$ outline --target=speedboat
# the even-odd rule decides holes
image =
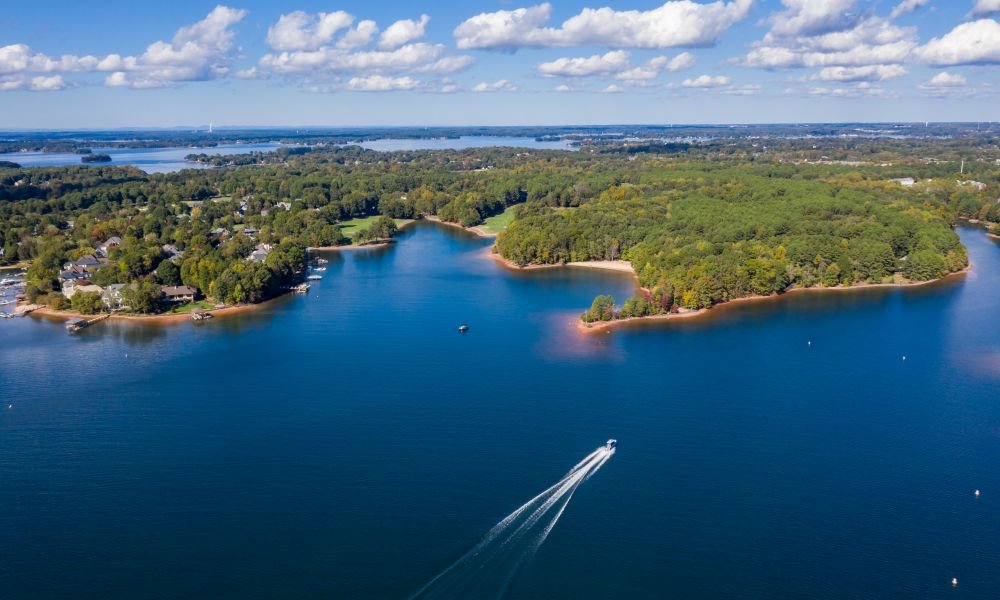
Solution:
[[[609,450],[614,450],[617,446],[617,440],[615,439],[609,439],[606,443],[605,449]]]

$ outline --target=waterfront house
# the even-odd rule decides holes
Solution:
[[[62,292],[65,297],[72,298],[74,294],[81,292],[91,293],[95,293],[103,296],[104,290],[101,286],[86,283],[70,282],[65,282],[62,287]]]
[[[124,310],[129,308],[124,297],[124,292],[128,289],[134,289],[138,286],[134,284],[129,285],[123,284],[111,284],[104,289],[102,296],[102,303],[110,310]]]
[[[161,290],[166,301],[171,302],[193,302],[198,294],[197,288],[185,285],[179,286],[163,286]]]

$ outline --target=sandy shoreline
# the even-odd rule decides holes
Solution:
[[[620,272],[635,276],[634,269],[629,261],[609,261],[605,260],[597,261],[573,261],[565,263],[553,264],[532,264],[521,266],[508,259],[507,259],[496,253],[490,248],[487,253],[488,257],[509,269],[519,271],[528,271],[563,268],[565,267],[593,269]]]
[[[177,323],[192,320],[190,312],[185,314],[161,314],[149,315],[111,314],[106,320],[130,322],[155,323]],[[92,319],[102,317],[105,313],[87,315],[74,311],[57,310],[43,306],[32,311],[25,316],[37,316],[44,317],[54,320],[67,320],[75,318]],[[283,296],[278,297],[256,304],[245,304],[228,306],[216,309],[205,310],[214,317],[222,317],[257,310],[273,300]]]
[[[785,291],[780,294],[748,296],[733,299],[714,305],[713,307],[662,315],[652,315],[644,317],[632,317],[610,321],[603,321],[591,323],[586,323],[577,318],[577,327],[583,333],[590,333],[609,330],[627,323],[664,321],[675,319],[683,319],[701,316],[708,314],[714,309],[736,304],[773,300],[778,299],[790,294],[801,293],[836,292],[854,292],[869,289],[892,288],[908,288],[925,286],[942,282],[968,274],[974,266],[971,262],[963,269],[929,281],[893,283],[864,284],[849,286],[794,288]]]
[[[421,219],[445,226],[459,229],[473,234],[479,237],[489,239],[495,239],[498,235],[486,232],[481,225],[466,227],[456,223],[445,221],[434,215],[424,215]]]

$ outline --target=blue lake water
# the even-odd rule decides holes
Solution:
[[[473,148],[496,147],[511,147],[535,149],[562,150],[576,150],[569,140],[545,141],[539,141],[535,138],[529,137],[497,136],[462,136],[457,138],[393,139],[383,139],[367,141],[358,144],[367,149],[382,151],[450,150],[459,150]]]
[[[242,154],[254,151],[263,152],[270,152],[281,146],[277,143],[260,143],[258,144],[234,144],[203,148],[187,147],[147,148],[93,148],[93,152],[107,154],[112,157],[111,163],[88,163],[92,165],[105,165],[134,166],[148,173],[166,173],[188,168],[208,168],[204,165],[185,161],[185,156],[192,154],[227,155]],[[81,155],[73,153],[18,152],[20,153],[0,153],[0,161],[12,161],[24,167],[66,166],[86,164],[81,162]]]
[[[330,268],[307,296],[281,298],[252,313],[212,321],[158,326],[107,321],[70,337],[59,323],[36,318],[0,320],[0,598],[402,597],[416,590],[475,544],[498,520],[547,487],[609,436],[619,439],[618,453],[580,487],[551,535],[509,588],[515,598],[989,598],[1000,587],[1000,246],[975,229],[959,230],[976,266],[969,275],[922,288],[793,294],[778,300],[721,307],[708,317],[581,336],[571,320],[597,293],[630,294],[632,282],[619,274],[567,269],[512,274],[483,256],[490,242],[432,224],[417,224],[391,248],[328,254]]]

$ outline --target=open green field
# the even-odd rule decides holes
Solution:
[[[164,314],[190,314],[194,309],[199,308],[205,310],[211,310],[215,307],[215,303],[204,300],[200,300],[192,303],[189,303],[173,307]]]
[[[369,216],[371,217],[358,218],[345,221],[339,223],[344,236],[353,239],[355,233],[360,230],[368,227],[380,216]],[[402,219],[395,219],[396,226],[401,226],[409,221],[408,220]]]
[[[486,232],[492,235],[498,234],[505,229],[511,223],[514,218],[514,211],[515,207],[512,206],[505,209],[504,212],[486,219],[481,227]]]

